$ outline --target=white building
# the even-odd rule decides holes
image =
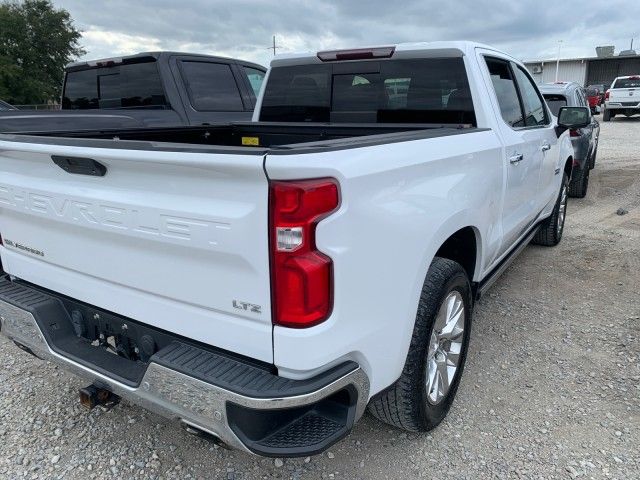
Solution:
[[[640,55],[631,55],[627,56],[599,57],[591,57],[567,59],[560,59],[557,80],[559,81],[576,82],[584,86],[596,84],[610,85],[616,77],[627,75],[640,75]],[[548,83],[556,81],[556,60],[536,60],[524,62],[536,83]]]

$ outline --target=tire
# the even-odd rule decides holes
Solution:
[[[609,122],[612,117],[610,111],[607,109],[606,108],[603,112],[603,121],[605,122]]]
[[[569,185],[569,196],[576,198],[584,198],[587,193],[589,180],[590,168],[586,161],[584,168],[574,168],[571,179]]]
[[[452,260],[435,257],[429,269],[422,290],[410,346],[401,377],[389,388],[376,396],[369,405],[369,412],[378,419],[396,427],[415,432],[428,431],[434,428],[445,418],[455,397],[465,363],[470,333],[473,302],[470,283],[467,274],[460,264]],[[438,390],[429,388],[429,378],[435,378],[437,383],[437,375],[427,377],[428,372],[442,371],[434,367],[440,358],[440,365],[448,365],[448,361],[454,357],[443,356],[443,350],[433,347],[432,339],[437,343],[439,332],[447,313],[447,308],[442,306],[452,301],[463,308],[462,313],[453,317],[457,319],[456,326],[463,325],[463,330],[456,329],[455,342],[462,342],[453,349],[459,351],[457,367],[450,378],[448,390],[437,400]],[[445,352],[447,348],[445,339],[443,348]],[[445,366],[444,373],[450,370]]]
[[[560,191],[553,211],[550,217],[543,221],[532,241],[534,244],[546,246],[555,246],[561,241],[566,217],[566,209],[569,184],[569,179],[565,172]]]

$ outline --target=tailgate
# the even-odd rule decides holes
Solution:
[[[173,148],[169,151],[137,149],[122,146],[130,142],[120,142],[116,148],[97,148],[0,141],[0,231],[4,245],[0,250],[5,271],[24,280],[82,301],[198,341],[264,361],[272,362],[272,337],[268,245],[268,183],[264,172],[262,154],[201,153]],[[107,168],[104,176],[69,173],[52,161],[52,156],[92,159]]]
[[[618,103],[625,103],[630,102],[634,104],[634,105],[640,102],[640,88],[618,88],[610,90],[610,97],[608,101]]]

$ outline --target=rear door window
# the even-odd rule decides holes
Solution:
[[[515,81],[508,61],[490,57],[486,57],[485,59],[500,108],[503,119],[509,125],[514,128],[524,127],[523,113],[518,94]]]
[[[125,64],[67,72],[66,77],[63,98],[63,109],[77,109],[150,108],[165,108],[167,103],[159,73],[155,61],[148,62]]]
[[[181,71],[191,104],[196,111],[243,111],[244,107],[240,91],[229,64],[195,61],[181,61]]]
[[[464,63],[460,57],[439,59],[396,60],[353,62],[339,62],[317,65],[286,66],[273,68],[266,87],[260,117],[261,121],[353,123],[392,123],[475,124],[475,115]]]

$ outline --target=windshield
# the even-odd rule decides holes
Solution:
[[[167,104],[159,73],[155,61],[151,62],[135,63],[67,72],[64,89],[62,109],[103,109],[136,108],[164,108]]]
[[[559,112],[560,108],[567,105],[567,101],[566,97],[562,95],[552,94],[543,94],[543,98],[544,97],[553,115],[557,117]]]
[[[636,77],[616,79],[612,87],[613,88],[640,88],[640,76]]]
[[[475,124],[475,116],[465,68],[462,58],[341,62],[321,64],[275,67],[271,72],[266,86],[260,117],[260,121],[285,122],[381,123]]]

